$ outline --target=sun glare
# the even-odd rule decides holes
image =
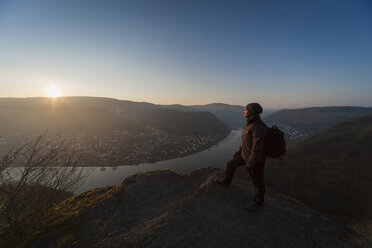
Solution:
[[[54,87],[50,87],[46,89],[45,92],[46,93],[48,97],[56,98],[61,96],[61,92],[58,88]]]

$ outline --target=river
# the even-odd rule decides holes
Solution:
[[[128,176],[140,172],[162,169],[163,168],[168,168],[178,173],[183,173],[191,171],[198,168],[211,166],[225,169],[226,163],[239,148],[241,141],[241,137],[243,129],[232,130],[230,134],[223,140],[214,146],[209,148],[208,149],[185,157],[172,159],[153,163],[145,163],[137,165],[130,165],[111,167],[88,167],[90,173],[84,185],[78,189],[75,193],[80,193],[90,189],[112,185],[118,185]]]

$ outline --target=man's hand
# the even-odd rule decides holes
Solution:
[[[240,156],[240,150],[236,152],[233,156],[233,157]]]
[[[242,151],[242,146],[240,146],[238,150],[234,155],[233,157],[240,156]]]
[[[250,164],[246,164],[245,167],[247,171],[252,171],[255,167],[255,165],[251,163]]]

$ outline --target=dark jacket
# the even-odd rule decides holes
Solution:
[[[261,119],[259,115],[254,115],[247,118],[246,125],[243,132],[242,139],[242,144],[239,149],[238,153],[244,160],[248,168],[252,168],[258,165],[263,164],[265,160],[264,151],[264,143],[265,137],[267,133],[267,127]]]

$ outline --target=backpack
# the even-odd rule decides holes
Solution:
[[[284,133],[276,126],[275,125],[270,128],[268,126],[267,130],[268,130],[267,134],[265,138],[264,147],[264,153],[266,157],[273,158],[283,158],[285,154],[286,150],[286,146],[284,137]]]

